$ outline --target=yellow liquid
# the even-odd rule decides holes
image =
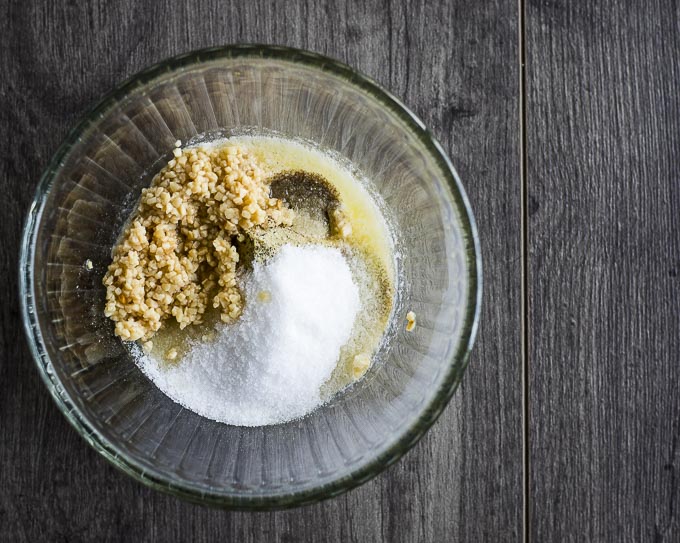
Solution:
[[[395,266],[393,254],[393,245],[388,226],[377,204],[364,185],[349,172],[346,166],[319,150],[295,141],[265,136],[239,136],[198,146],[203,147],[220,147],[227,144],[240,146],[259,163],[267,175],[274,176],[282,172],[293,171],[303,171],[321,176],[336,189],[344,213],[352,227],[352,234],[345,240],[327,240],[328,244],[338,246],[349,256],[348,260],[358,284],[363,307],[357,317],[350,340],[341,351],[337,367],[321,392],[327,398],[356,380],[352,370],[354,357],[362,354],[373,355],[377,349],[387,326],[393,303],[395,279]],[[216,312],[210,312],[205,316],[203,325],[191,326],[183,330],[171,319],[167,321],[154,337],[152,355],[161,359],[172,348],[178,351],[177,359],[167,364],[180,364],[183,355],[194,341],[210,341],[219,320]],[[292,228],[305,228],[301,218]]]
[[[230,138],[229,142],[243,147],[263,165],[265,169],[273,174],[289,170],[301,170],[320,175],[335,187],[340,196],[340,200],[352,226],[351,244],[362,248],[368,253],[378,258],[382,266],[389,274],[392,284],[394,284],[394,269],[393,246],[387,224],[375,202],[365,187],[342,165],[336,160],[318,150],[297,142],[278,138],[254,136]]]

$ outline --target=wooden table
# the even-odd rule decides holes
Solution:
[[[0,333],[0,529],[8,541],[355,541],[639,541],[672,542],[680,539],[680,276],[680,7],[677,1],[441,0],[432,2],[254,1],[149,2],[5,0],[0,8],[0,182],[8,202],[2,219]],[[67,131],[87,107],[120,81],[151,63],[191,49],[233,42],[279,43],[313,50],[342,60],[368,74],[414,109],[444,144],[464,181],[477,219],[483,248],[485,293],[480,335],[462,386],[437,424],[403,460],[364,486],[334,500],[292,511],[253,514],[224,512],[187,504],[150,490],[119,473],[84,443],[54,406],[38,376],[22,336],[17,295],[17,257],[22,222],[41,172]]]

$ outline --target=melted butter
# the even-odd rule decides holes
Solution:
[[[362,248],[368,253],[375,256],[389,273],[391,282],[395,282],[395,271],[392,240],[386,223],[375,201],[361,181],[352,176],[348,169],[338,161],[319,150],[310,147],[295,141],[269,137],[239,137],[228,140],[248,149],[248,152],[274,174],[289,170],[302,170],[319,175],[324,178],[337,190],[345,212],[352,226],[351,243]]]
[[[341,350],[338,363],[331,377],[322,389],[322,395],[328,398],[356,380],[353,361],[356,356],[373,356],[379,345],[391,314],[396,279],[392,239],[386,222],[376,202],[362,182],[353,177],[347,167],[321,151],[291,140],[262,136],[245,136],[212,142],[209,146],[239,145],[260,163],[267,174],[275,178],[285,172],[303,172],[319,176],[335,190],[343,212],[351,224],[352,232],[345,240],[336,236],[328,237],[328,223],[302,209],[296,211],[297,215],[292,227],[265,230],[251,238],[257,252],[257,244],[273,249],[285,243],[303,244],[318,243],[335,246],[343,250],[355,277],[361,279],[358,283],[362,307],[355,323],[350,341]],[[210,309],[204,317],[202,324],[180,330],[174,319],[168,319],[154,336],[151,355],[169,365],[178,364],[194,342],[214,341],[220,322],[218,311]],[[177,349],[178,357],[171,361],[165,359],[165,354],[172,349]],[[259,293],[266,298],[267,293]]]

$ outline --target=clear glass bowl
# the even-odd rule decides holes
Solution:
[[[20,263],[20,286],[25,330],[40,373],[60,409],[85,440],[116,466],[149,486],[192,500],[227,507],[255,509],[293,506],[334,496],[373,477],[404,454],[434,422],[460,382],[476,332],[481,298],[481,264],[478,238],[469,204],[456,172],[435,139],[405,106],[370,80],[342,64],[315,54],[281,47],[235,46],[203,50],[168,60],[140,73],[112,92],[71,131],[42,178],[25,226]],[[169,400],[139,370],[103,315],[104,290],[100,282],[110,260],[110,250],[142,189],[170,155],[176,140],[186,141],[217,133],[228,134],[245,129],[272,131],[314,142],[321,147],[339,152],[372,180],[399,232],[401,288],[389,341],[365,378],[304,419],[280,425],[255,428],[234,427],[202,418]],[[416,311],[418,325],[412,334],[404,330],[406,310]]]

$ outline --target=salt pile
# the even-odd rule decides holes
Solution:
[[[359,291],[346,260],[338,249],[320,246],[298,247],[286,244],[267,265],[256,264],[245,285],[246,306],[242,316],[235,324],[219,326],[216,342],[195,344],[177,365],[168,365],[146,355],[140,356],[138,363],[147,376],[168,396],[188,409],[213,420],[241,426],[254,426],[280,423],[304,416],[321,404],[320,387],[330,376],[338,361],[341,347],[349,340],[360,305]]]

